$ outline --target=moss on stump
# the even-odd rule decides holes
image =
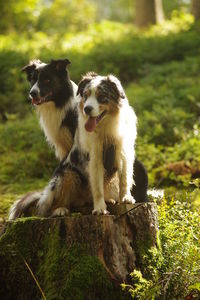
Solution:
[[[0,239],[0,299],[9,300],[13,299],[18,300],[42,299],[42,295],[29,269],[30,268],[41,288],[47,300],[91,300],[130,299],[129,295],[122,291],[120,284],[128,279],[130,273],[135,268],[145,268],[142,265],[142,256],[145,251],[157,245],[157,214],[155,204],[148,203],[140,206],[128,213],[121,216],[97,216],[87,215],[83,216],[79,215],[63,218],[46,219],[38,218],[23,218],[13,222],[7,222]]]

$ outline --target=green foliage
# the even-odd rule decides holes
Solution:
[[[134,270],[130,275],[132,280],[134,284],[133,286],[124,284],[121,284],[123,290],[128,290],[132,297],[132,298],[137,299],[144,300],[149,298],[149,294],[148,292],[151,287],[152,283],[152,282],[147,280],[143,277],[141,272],[137,270]]]
[[[7,0],[6,2],[2,1],[1,0],[0,6],[1,14],[0,29],[0,33],[8,32],[11,31],[15,31],[22,32],[26,27],[26,30],[30,30],[34,25],[35,21],[35,17],[34,13],[36,12],[36,9],[40,0],[29,0],[25,2],[22,0],[15,1],[13,0]]]
[[[61,35],[67,32],[81,30],[96,21],[109,20],[123,22],[128,22],[132,23],[137,12],[135,10],[135,1],[125,0],[76,0],[72,1],[68,0],[54,0],[56,1],[48,0],[30,0],[26,1],[18,0],[19,1],[8,0],[5,4],[2,0],[0,6],[1,12],[0,29],[0,33],[19,32],[17,33],[27,32],[30,34],[38,30],[46,32],[49,34],[57,34]],[[188,12],[188,2],[183,0],[163,0],[164,11],[166,16],[170,17],[174,10],[178,10],[182,12]],[[52,19],[53,21],[53,27],[52,24]]]
[[[131,22],[133,21],[134,11],[135,13],[134,1],[126,0],[98,0],[94,1],[97,6],[97,21],[105,20],[110,20],[122,22]]]
[[[166,16],[169,17],[174,10],[189,11],[190,7],[190,3],[189,2],[191,1],[179,0],[163,0],[163,8]]]
[[[73,0],[75,1],[65,0],[48,1],[42,0],[30,0],[26,1],[18,0],[17,2],[12,0],[8,0],[5,4],[2,0],[0,6],[2,17],[0,23],[0,33],[7,33],[11,32],[26,33],[30,34],[38,30],[43,31],[49,34],[59,33],[60,35],[65,33],[68,31],[75,31],[86,28],[90,24],[94,22],[95,18],[95,5],[87,0]],[[53,27],[52,24],[52,19],[53,21]]]
[[[22,75],[20,71],[20,65],[21,67],[27,62],[28,58],[25,54],[23,58],[23,54],[16,51],[8,50],[0,51],[0,69],[1,67],[0,76],[1,85],[0,98],[0,114],[2,115],[8,113],[17,113],[22,116],[28,112],[28,105],[26,105],[28,102],[25,97],[25,88],[27,88],[26,84],[24,84],[24,80],[22,79]]]
[[[138,155],[145,164],[150,173],[150,184],[163,184],[161,185],[178,184],[188,185],[192,176],[196,176],[195,174],[200,167],[200,163],[199,120],[200,112],[199,108],[200,94],[200,81],[198,76],[200,69],[200,60],[198,55],[194,57],[186,57],[183,61],[179,62],[173,61],[169,64],[164,64],[160,66],[144,66],[140,73],[142,78],[135,83],[128,85],[127,92],[128,97],[136,111],[139,120],[138,127],[138,134],[137,151]],[[175,171],[168,169],[168,165],[171,163],[184,161],[188,167],[188,171],[185,169],[180,170],[178,175]]]
[[[43,134],[38,124],[38,121],[35,115],[31,115],[23,120],[19,119],[9,120],[5,125],[1,124],[0,127],[0,159],[1,163],[0,182],[0,216],[6,216],[6,215],[11,204],[18,196],[33,189],[39,189],[43,187],[50,177],[57,163],[53,151],[50,151]]]
[[[139,135],[147,138],[148,142],[152,142],[156,144],[174,145],[174,143],[188,138],[188,134],[192,132],[200,114],[199,104],[200,94],[200,88],[199,90],[200,81],[198,75],[200,71],[200,59],[199,55],[194,57],[188,57],[181,62],[173,62],[159,66],[144,66],[140,73],[142,79],[138,82],[129,86],[127,92],[127,94],[138,115],[143,114],[143,117],[139,121]]]
[[[144,270],[142,270],[143,276],[139,270],[134,271],[131,275],[133,284],[129,285],[124,284],[123,287],[130,292],[134,299],[139,299],[143,300],[152,299],[171,299],[181,300],[190,295],[199,297],[199,284],[200,272],[199,268],[200,262],[200,234],[199,230],[200,222],[200,215],[191,207],[191,194],[185,193],[178,193],[175,197],[167,196],[163,199],[158,207],[159,223],[159,230],[160,248],[153,248],[143,256],[143,260]]]
[[[38,17],[36,26],[36,30],[43,31],[49,34],[56,34],[62,35],[66,33],[81,30],[87,28],[89,24],[93,23],[95,19],[95,6],[91,3],[85,0],[72,0],[74,1],[66,0],[58,0],[54,1],[49,1],[49,6],[43,6],[41,12]],[[51,23],[53,19],[53,27]]]
[[[48,178],[52,171],[55,166],[55,160],[53,152],[50,151],[45,141],[43,134],[39,128],[37,117],[32,115],[32,116],[26,119],[22,122],[21,120],[14,120],[9,122],[5,125],[0,125],[0,151],[1,167],[2,171],[0,177],[0,184],[2,185],[8,183],[8,180],[12,184],[16,182],[23,183],[24,181],[33,180],[37,178]]]
[[[166,294],[168,297],[172,296],[177,299],[187,295],[189,286],[199,280],[200,276],[199,268],[200,260],[200,235],[199,231],[200,221],[200,217],[198,213],[192,210],[189,198],[192,196],[186,195],[187,202],[181,202],[177,199],[173,199],[168,203],[164,200],[159,208],[159,215],[160,237],[162,245],[163,257],[164,257],[162,269],[162,276],[165,281],[164,284],[168,284]]]

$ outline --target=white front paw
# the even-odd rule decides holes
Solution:
[[[55,209],[52,214],[51,217],[58,217],[56,216],[60,217],[63,217],[69,215],[70,213],[68,209],[64,207],[60,207],[56,209]]]
[[[105,202],[110,204],[115,205],[116,203],[116,201],[114,199],[110,198],[108,199],[106,199]]]
[[[94,205],[94,208],[92,212],[93,215],[108,215],[109,213],[106,208],[106,204],[105,204],[104,200],[102,201],[96,205]]]
[[[122,203],[129,204],[134,204],[135,203],[135,199],[131,196],[133,195],[127,195],[129,194],[125,195],[122,199]]]
[[[93,215],[108,215],[109,213],[110,212],[105,209],[94,209],[92,212]]]

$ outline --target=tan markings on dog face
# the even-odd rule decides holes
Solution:
[[[83,94],[83,99],[86,100],[87,98],[91,96],[91,90],[90,89],[86,89]]]
[[[109,114],[113,116],[116,116],[119,112],[120,109],[118,105],[114,102],[110,101],[107,106],[108,106],[109,110]]]
[[[96,98],[98,101],[100,106],[100,110],[102,111],[106,109],[108,113],[112,115],[116,115],[119,111],[119,107],[117,103],[111,99],[110,99],[108,94],[106,93],[102,87],[103,86],[98,86],[95,93]]]

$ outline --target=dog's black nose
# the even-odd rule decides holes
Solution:
[[[38,95],[38,91],[37,90],[34,90],[30,91],[30,94],[32,98],[36,98]]]
[[[93,109],[93,107],[91,106],[88,106],[84,107],[84,110],[87,115],[89,115]]]

